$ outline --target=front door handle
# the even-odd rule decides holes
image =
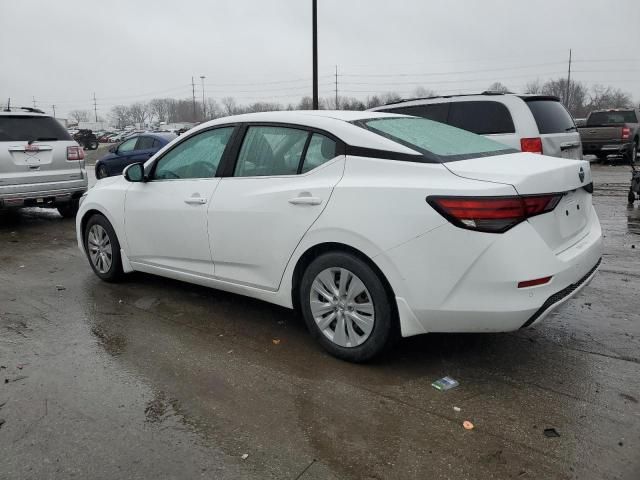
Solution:
[[[184,202],[188,204],[195,205],[202,205],[207,203],[207,202],[206,198],[203,198],[199,196],[193,196],[185,199]]]

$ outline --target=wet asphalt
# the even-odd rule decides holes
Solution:
[[[142,274],[132,274],[121,285],[100,282],[76,247],[73,221],[63,219],[54,211],[32,209],[0,217],[0,478],[5,479],[395,479],[640,479],[640,203],[627,207],[629,167],[594,165],[595,203],[606,236],[603,266],[589,287],[537,327],[509,334],[429,335],[402,340],[393,351],[367,365],[352,365],[328,356],[310,338],[299,315],[288,310],[235,295]],[[430,383],[448,374],[461,384],[448,392],[437,392]],[[475,424],[472,430],[463,429],[465,419]]]

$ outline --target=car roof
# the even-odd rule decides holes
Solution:
[[[10,111],[0,110],[0,116],[16,116],[35,117],[33,116],[42,117],[52,117],[40,111],[18,110],[19,109],[14,110],[13,107]]]
[[[326,131],[349,145],[410,154],[418,153],[407,147],[352,123],[359,120],[382,118],[407,117],[403,115],[382,112],[360,111],[312,110],[296,110],[291,111],[258,112],[219,118],[203,123],[189,130],[188,135],[214,126],[231,125],[239,123],[252,122],[277,123],[310,128]]]
[[[534,94],[518,94],[511,92],[506,92],[484,91],[486,92],[463,94],[439,95],[427,97],[411,98],[403,99],[385,104],[371,109],[373,111],[391,106],[400,105],[408,105],[406,106],[421,105],[423,101],[435,100],[439,100],[467,98],[472,101],[475,98],[498,97],[516,97],[525,101],[540,100],[560,101],[558,97],[550,95]]]

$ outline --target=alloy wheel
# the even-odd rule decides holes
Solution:
[[[113,255],[111,241],[105,229],[100,224],[94,224],[90,229],[88,235],[88,243],[89,255],[92,263],[99,273],[105,274],[110,270],[113,259]]]
[[[371,295],[363,282],[352,272],[344,268],[329,268],[320,272],[312,282],[310,294],[310,309],[317,326],[323,334],[336,345],[349,348],[358,346],[365,342],[372,333],[375,322],[375,310]]]

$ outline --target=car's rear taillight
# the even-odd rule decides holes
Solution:
[[[488,197],[450,197],[432,196],[427,198],[427,202],[437,211],[453,224],[462,228],[491,233],[502,233],[530,217],[552,211],[557,206],[563,194],[544,194],[544,195]]]
[[[621,139],[624,140],[629,139],[630,137],[630,128],[628,127],[623,127],[621,131]]]
[[[78,146],[68,146],[67,149],[67,160],[72,161],[76,161],[83,160],[84,158],[84,152],[82,147]]]
[[[521,144],[521,151],[526,152],[542,154],[543,152],[542,139],[538,137],[534,138],[521,138],[520,142]]]

